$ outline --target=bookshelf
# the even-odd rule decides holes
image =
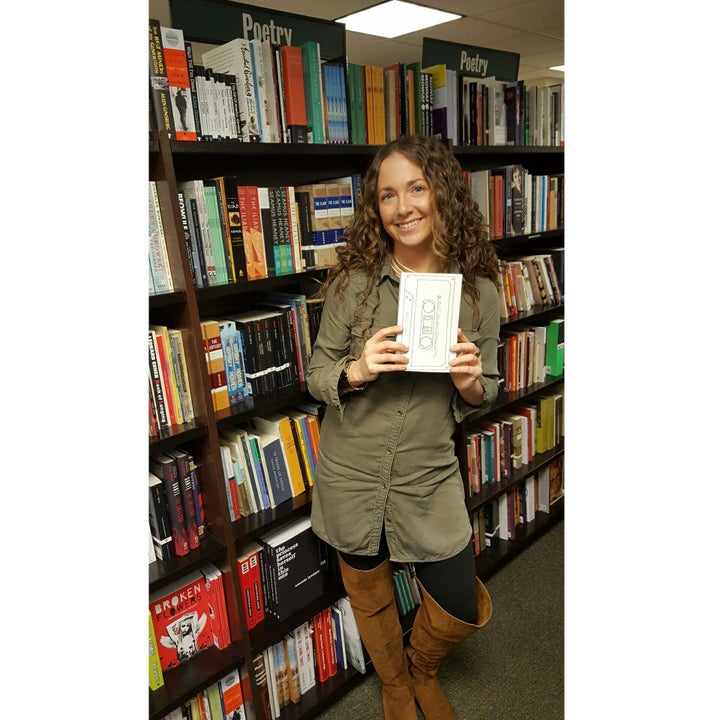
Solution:
[[[149,695],[149,720],[157,720],[229,672],[245,664],[252,674],[252,658],[323,607],[335,601],[343,592],[341,583],[326,583],[325,594],[282,624],[269,619],[249,632],[245,626],[236,558],[242,546],[287,521],[309,513],[313,497],[311,490],[274,508],[232,522],[227,503],[220,451],[220,435],[225,427],[243,422],[262,412],[281,410],[308,396],[303,383],[256,398],[250,397],[241,405],[215,413],[199,324],[203,318],[244,310],[268,291],[281,290],[310,293],[317,271],[198,289],[194,288],[176,193],[178,184],[189,179],[234,175],[243,183],[258,185],[296,185],[364,171],[377,149],[370,145],[327,145],[170,141],[165,134],[151,131],[149,143],[149,176],[157,181],[175,292],[149,298],[149,321],[182,330],[196,418],[191,423],[171,428],[149,442],[150,452],[179,445],[191,451],[199,465],[206,518],[206,536],[197,550],[168,564],[150,563],[149,591],[155,591],[211,561],[222,571],[232,644],[222,651],[212,648],[165,674],[165,686]],[[466,171],[519,163],[533,173],[563,173],[564,149],[545,147],[455,147],[454,152]],[[496,543],[477,557],[477,573],[483,580],[502,567],[564,515],[561,500],[548,513],[521,527],[515,540]],[[287,706],[280,715],[290,720],[315,717],[363,678],[350,668],[303,695],[300,704]],[[501,257],[523,253],[532,253],[563,244],[563,230],[557,230],[498,240],[497,247]],[[522,481],[542,464],[563,453],[562,444],[516,472],[493,489],[467,499],[468,512]],[[489,416],[562,381],[551,377],[544,383],[519,392],[502,394],[485,415]],[[503,328],[562,315],[561,304],[506,321]],[[251,684],[255,710],[261,707],[260,691]],[[401,620],[408,633],[411,626],[412,614]],[[461,452],[461,465],[467,473],[465,455]]]

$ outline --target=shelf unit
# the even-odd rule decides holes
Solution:
[[[167,565],[150,563],[149,578],[150,593],[209,562],[215,563],[223,574],[233,644],[224,651],[209,649],[190,661],[165,673],[165,687],[150,693],[150,720],[157,720],[243,662],[251,669],[251,657],[343,594],[340,581],[326,589],[325,595],[283,624],[268,620],[248,633],[238,599],[241,595],[235,559],[242,545],[292,518],[308,513],[312,503],[311,491],[271,509],[232,523],[227,506],[219,450],[219,434],[226,425],[242,422],[257,413],[281,409],[307,395],[303,384],[258,399],[250,397],[245,404],[214,416],[199,325],[201,318],[220,312],[242,310],[266,291],[284,288],[303,291],[314,272],[195,290],[185,248],[176,193],[177,184],[183,180],[232,174],[249,184],[299,184],[365,170],[375,152],[375,146],[242,144],[237,142],[199,143],[174,143],[154,132],[150,144],[150,177],[158,183],[176,292],[149,298],[150,321],[181,328],[185,342],[196,418],[192,424],[174,428],[149,444],[152,451],[179,444],[190,449],[198,460],[207,521],[207,535],[199,549]],[[453,148],[463,167],[470,170],[517,162],[534,172],[563,172],[563,148],[460,148]],[[478,576],[485,579],[516,555],[563,516],[563,503],[557,502],[549,515],[539,514],[534,522],[518,529],[518,537],[512,542],[499,541],[477,557]],[[334,702],[363,677],[350,669],[305,693],[300,704],[283,709],[284,719],[312,718]],[[499,255],[538,251],[564,242],[562,230],[498,240]],[[490,491],[468,498],[469,511],[519,482],[563,451],[562,446],[537,458]],[[501,394],[486,416],[553,385],[562,379],[552,379],[521,392]],[[514,317],[502,327],[562,314],[562,306]],[[261,702],[256,687],[252,689],[256,709]],[[403,617],[404,628],[409,631],[412,615]]]

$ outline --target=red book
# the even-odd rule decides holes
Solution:
[[[323,620],[322,611],[312,617],[312,625],[313,633],[312,637],[316,658],[318,678],[320,682],[324,682],[330,677],[329,672],[327,641],[327,637],[323,629]]]
[[[248,630],[253,628],[258,624],[258,619],[254,609],[253,586],[253,581],[250,564],[250,557],[254,552],[246,550],[237,559],[239,579],[242,596],[242,601]]]
[[[208,593],[204,575],[199,571],[195,571],[150,596],[149,608],[157,640],[158,650],[163,671],[180,665],[214,644],[208,604]]]
[[[502,239],[504,235],[505,197],[505,180],[503,174],[493,174],[491,178],[492,188],[491,236],[491,240]]]
[[[283,90],[285,105],[286,119],[291,142],[307,142],[307,118],[302,53],[301,48],[297,46],[283,45],[281,51]]]
[[[329,677],[334,677],[337,673],[338,668],[337,661],[337,655],[334,632],[334,624],[331,607],[327,607],[322,612],[322,625],[325,638],[325,645],[328,657],[328,665]]]

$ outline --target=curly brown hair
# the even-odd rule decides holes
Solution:
[[[488,225],[472,196],[461,166],[448,147],[437,139],[420,135],[406,135],[379,148],[363,178],[361,193],[351,222],[345,233],[346,244],[337,248],[337,263],[329,269],[320,291],[322,297],[338,277],[337,293],[342,294],[347,284],[350,271],[367,271],[376,284],[384,261],[393,251],[393,240],[384,229],[378,210],[378,177],[382,162],[393,153],[399,153],[422,169],[432,192],[434,213],[433,218],[432,251],[448,267],[456,261],[476,305],[478,296],[474,281],[476,276],[486,277],[498,285],[499,261],[489,237]]]

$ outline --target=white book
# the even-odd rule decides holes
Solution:
[[[254,86],[250,42],[244,38],[236,38],[224,44],[202,53],[202,62],[205,67],[221,73],[235,75],[240,110],[241,140],[246,141],[258,141],[260,137],[258,121],[257,104]]]
[[[413,273],[401,272],[400,279],[398,314],[397,324],[403,326],[403,330],[396,339],[409,347],[407,370],[422,372],[449,372],[449,362],[452,356],[448,347],[458,342],[457,332],[459,325],[460,302],[462,289],[462,275],[445,273]]]
[[[348,597],[342,596],[334,605],[341,611],[343,618],[343,629],[348,661],[359,673],[366,673],[366,667],[360,635]]]
[[[535,517],[535,503],[536,499],[535,494],[535,482],[536,476],[533,475],[525,479],[525,497],[526,515],[525,520],[529,523],[534,521]]]

